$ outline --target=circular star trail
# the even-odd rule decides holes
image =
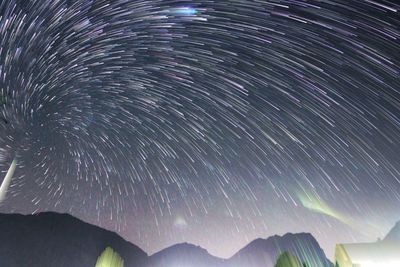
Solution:
[[[69,213],[111,229],[118,229],[124,237],[151,252],[183,240],[202,245],[215,255],[228,256],[252,239],[289,231],[311,231],[328,251],[339,240],[377,238],[379,228],[384,232],[398,218],[400,202],[400,89],[399,70],[400,6],[394,1],[226,1],[30,0],[5,0],[0,2],[0,102],[1,106],[0,137],[0,168],[5,173],[15,157],[18,161],[16,173],[1,210],[30,213],[49,209]],[[315,213],[304,205],[304,199],[318,199],[354,220],[369,221],[356,227],[331,216]],[[338,229],[344,233],[342,237],[337,236]]]

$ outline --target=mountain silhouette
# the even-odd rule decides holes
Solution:
[[[230,260],[231,264],[230,267],[249,266],[261,267],[262,266],[274,266],[280,254],[286,251],[295,256],[303,263],[304,263],[309,267],[330,267],[334,265],[326,258],[324,251],[321,248],[318,243],[312,235],[308,233],[296,233],[298,234],[288,233],[282,236],[275,235],[266,239],[258,239],[254,240],[234,255]]]
[[[0,214],[0,266],[17,267],[94,267],[97,259],[107,246],[109,246],[116,250],[121,255],[125,262],[125,267],[142,266],[147,258],[147,254],[138,247],[126,241],[116,234],[93,225],[84,222],[74,217],[67,214],[61,214],[50,212],[46,212],[35,215]]]
[[[327,259],[323,251],[313,236],[307,233],[294,234],[290,233],[280,236],[275,235],[266,239],[256,239],[228,259],[223,259],[210,255],[205,249],[188,243],[176,244],[150,256],[138,247],[126,241],[115,233],[84,222],[70,215],[51,212],[46,212],[35,215],[0,214],[0,266],[17,267],[94,267],[97,259],[106,247],[110,247],[118,253],[124,260],[124,267],[257,267],[274,267],[276,261],[281,253],[286,251],[295,256],[308,267],[331,267],[332,265]]]
[[[186,243],[174,245],[154,254],[149,257],[148,267],[168,267],[172,266],[183,267],[221,267],[226,266],[226,260],[210,255],[206,250],[198,246]]]

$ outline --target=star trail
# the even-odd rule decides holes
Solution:
[[[398,1],[309,1],[287,0],[278,1],[238,0],[224,1],[62,0],[2,0],[0,4],[0,169],[4,176],[15,158],[18,162],[7,197],[0,205],[0,212],[34,213],[47,210],[65,212],[120,233],[123,237],[151,253],[174,243],[186,241],[200,245],[215,255],[228,257],[254,238],[297,231],[311,232],[330,256],[336,242],[376,240],[400,218],[400,18]]]

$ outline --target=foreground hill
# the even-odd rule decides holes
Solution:
[[[34,215],[0,214],[0,266],[19,267],[94,267],[97,259],[107,246],[112,247],[124,260],[124,267],[273,267],[280,254],[284,251],[288,251],[309,267],[329,267],[333,265],[327,260],[323,251],[312,235],[304,233],[275,236],[265,239],[257,239],[250,243],[229,259],[223,259],[212,256],[204,248],[185,243],[172,246],[150,256],[136,246],[126,241],[114,233],[86,223],[69,215],[47,212]]]
[[[126,241],[116,234],[93,225],[91,225],[69,215],[48,212],[34,215],[0,214],[0,266],[17,267],[94,267],[97,259],[107,246],[111,246],[121,255],[125,262],[125,267],[142,266],[147,258],[147,254],[136,246]]]

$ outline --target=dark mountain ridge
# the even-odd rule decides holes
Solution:
[[[147,267],[168,267],[172,266],[205,267],[220,267],[225,266],[226,260],[221,258],[216,257],[209,254],[207,250],[195,245],[187,243],[180,243],[182,244],[177,244],[162,250],[150,256]]]
[[[282,236],[275,235],[265,239],[256,239],[228,259],[223,259],[210,255],[205,249],[188,243],[176,244],[150,256],[138,247],[126,241],[117,234],[84,222],[70,215],[51,212],[47,212],[34,215],[0,214],[0,266],[14,267],[94,267],[97,259],[107,246],[111,247],[120,254],[124,261],[124,267],[243,267],[273,267],[280,254],[284,251],[288,251],[309,267],[331,267],[332,265],[326,257],[315,238],[310,234],[306,233],[293,234],[289,233]]]
[[[263,239],[260,238],[253,241],[243,248],[229,259],[234,264],[230,266],[274,266],[275,263],[280,254],[286,251],[295,256],[303,263],[310,267],[312,266],[319,267],[330,267],[334,265],[326,258],[325,253],[311,234],[307,233],[288,233],[282,236],[276,235]]]
[[[84,222],[68,214],[61,214],[50,212],[46,212],[35,215],[0,214],[0,266],[14,267],[86,267],[95,266],[97,259],[107,246],[114,248],[123,258],[127,267],[134,266],[142,266],[147,258],[147,254],[138,247],[126,241],[116,234],[93,225]]]

